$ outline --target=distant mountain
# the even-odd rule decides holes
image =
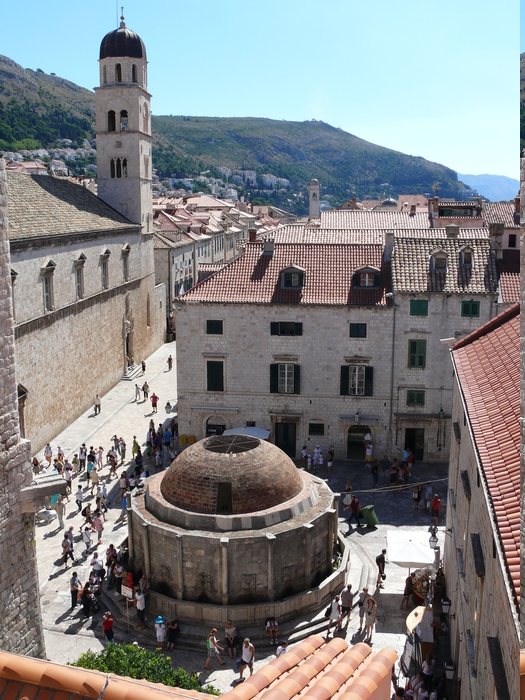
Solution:
[[[290,180],[291,191],[258,190],[246,184],[238,184],[247,197],[258,197],[301,213],[307,207],[307,188],[312,177],[320,180],[322,197],[332,196],[331,205],[336,205],[352,196],[361,198],[365,195],[379,198],[407,193],[431,193],[436,182],[441,196],[459,196],[463,187],[453,170],[442,165],[375,145],[321,121],[292,122],[255,118],[229,118],[153,116],[153,163],[160,177],[192,177],[206,170],[220,177],[217,167],[226,167],[235,170],[254,170],[258,176],[267,173]],[[60,138],[69,138],[78,143],[94,136],[95,94],[55,75],[47,75],[41,70],[25,69],[7,57],[0,56],[0,151],[52,146]]]
[[[490,175],[489,174],[475,175],[463,174],[457,173],[458,179],[466,184],[470,187],[477,190],[479,194],[494,202],[497,201],[507,201],[513,199],[518,194],[520,185],[518,180],[504,176]]]

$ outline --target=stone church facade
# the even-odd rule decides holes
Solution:
[[[140,362],[163,343],[166,311],[164,285],[155,285],[151,199],[151,136],[149,112],[149,94],[145,91],[146,61],[144,44],[122,21],[121,27],[105,37],[101,46],[101,86],[97,92],[97,111],[118,112],[118,123],[97,118],[97,138],[99,146],[99,198],[75,183],[59,178],[8,173],[7,185],[12,291],[14,305],[19,405],[22,434],[30,439],[35,452],[92,405],[96,392],[102,396],[121,379],[126,370],[128,357]],[[142,56],[129,58],[126,53],[138,53]],[[132,39],[123,42],[122,35]]]

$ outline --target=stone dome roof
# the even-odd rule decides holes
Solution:
[[[290,458],[274,445],[249,436],[237,435],[224,435],[206,438],[185,449],[173,462],[163,477],[160,488],[163,498],[176,507],[192,512],[214,515],[221,514],[246,514],[264,510],[278,506],[297,496],[303,488],[303,481],[297,468]]]
[[[122,18],[119,28],[110,32],[103,38],[100,48],[100,59],[104,59],[110,57],[128,57],[146,60],[146,52],[144,44],[140,37],[134,32],[127,28]]]
[[[397,206],[397,202],[398,203],[394,198],[390,197],[382,201],[382,206],[393,206],[391,207]]]

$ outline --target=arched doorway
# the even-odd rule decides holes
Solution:
[[[365,461],[365,447],[364,438],[367,433],[371,433],[370,428],[364,425],[354,425],[349,427],[347,437],[347,459]]]
[[[209,417],[206,422],[206,437],[217,435],[222,435],[227,428],[226,422],[223,416],[214,415]]]

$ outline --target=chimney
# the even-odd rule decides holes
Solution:
[[[503,255],[502,241],[504,230],[504,223],[489,223],[490,244],[491,252],[495,255],[496,260],[503,260]]]
[[[514,202],[515,208],[515,212],[518,214],[520,214],[520,197],[519,195],[515,197]]]
[[[416,206],[415,204],[411,204],[410,207],[410,216],[415,216],[416,212]]]
[[[249,236],[249,241],[250,243],[254,243],[256,242],[256,238],[257,230],[254,223],[252,221],[250,224],[249,232],[248,230]]]
[[[390,262],[392,254],[394,242],[394,231],[386,231],[385,234],[384,258],[384,262]]]
[[[434,213],[438,214],[439,202],[439,198],[440,197],[436,196],[432,199],[432,205]]]
[[[450,224],[446,225],[446,232],[447,238],[458,238],[459,228],[460,227],[456,224]]]
[[[272,237],[272,239],[266,239],[263,244],[263,254],[272,255],[273,255],[275,247],[275,241]]]

